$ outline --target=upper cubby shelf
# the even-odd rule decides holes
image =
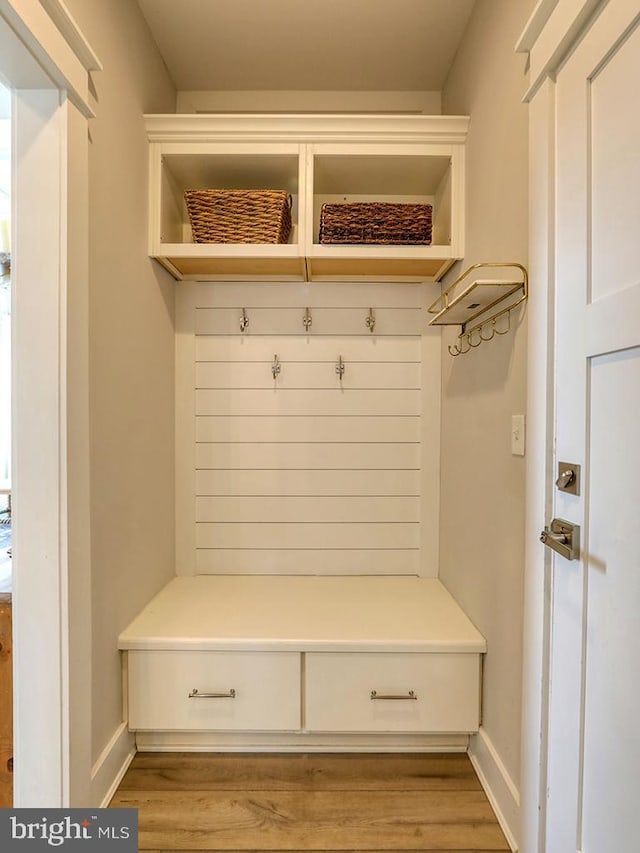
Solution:
[[[259,116],[163,115],[145,117],[150,145],[150,191],[149,250],[177,279],[224,280],[339,280],[438,281],[455,260],[464,255],[464,148],[469,118],[442,116]],[[285,190],[292,195],[292,227],[288,244],[194,243],[184,200],[185,189]],[[327,245],[319,242],[320,213],[323,203],[359,201],[425,203],[433,206],[433,232],[431,245]]]

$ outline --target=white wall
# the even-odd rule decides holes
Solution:
[[[424,306],[434,301],[438,285],[314,282],[310,284],[181,282],[177,299],[178,328],[177,429],[178,574],[384,574],[437,576],[440,361],[440,333],[428,327]],[[370,308],[375,312],[375,334],[364,324]],[[244,308],[250,323],[242,334],[238,322]],[[306,333],[301,322],[307,307],[313,323]],[[335,372],[339,355],[343,358],[344,374],[341,380]],[[274,353],[279,357],[280,373],[273,378]]]
[[[96,119],[90,122],[89,255],[89,307],[91,514],[93,757],[95,761],[122,721],[120,660],[117,650],[117,634],[174,572],[173,387],[174,349],[174,281],[146,256],[147,181],[147,146],[142,117],[144,112],[172,112],[175,107],[175,90],[136,3],[126,0],[67,0],[67,6],[104,65],[104,72],[93,74]]]
[[[526,313],[510,333],[454,359],[446,351],[458,331],[446,330],[443,336],[442,475],[441,500],[441,578],[488,640],[483,693],[483,736],[504,766],[505,775],[517,786],[519,778],[524,537],[525,459],[510,454],[511,415],[525,412],[526,390]],[[448,278],[475,262],[506,261],[527,264],[527,108],[520,102],[525,89],[524,60],[512,50],[533,6],[533,0],[479,0],[443,90],[443,113],[471,115],[467,161],[467,191],[466,256]]]

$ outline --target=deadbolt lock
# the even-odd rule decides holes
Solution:
[[[558,462],[558,475],[555,484],[559,490],[571,494],[576,495],[580,495],[580,465],[575,463]]]

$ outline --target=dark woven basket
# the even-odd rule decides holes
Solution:
[[[366,202],[330,203],[322,205],[321,211],[319,239],[321,244],[365,244],[398,245],[431,244],[432,235],[432,206],[427,204],[405,204]]]
[[[288,243],[291,227],[291,196],[287,191],[273,190],[257,191],[204,189],[200,190],[185,190],[184,195],[190,219],[194,243]]]

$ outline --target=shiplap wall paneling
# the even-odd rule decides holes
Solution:
[[[439,450],[439,340],[426,328],[424,288],[390,285],[227,285],[198,283],[180,289],[177,392],[177,478],[183,482],[178,516],[178,573],[371,574],[436,574],[437,537],[424,548],[423,443],[426,393],[429,446],[425,449],[431,474],[436,473]],[[437,517],[437,483],[427,485],[429,529]],[[438,362],[426,369],[432,389],[423,388],[424,346]],[[375,310],[376,328],[372,335],[364,323],[370,307]],[[301,319],[308,306],[313,324],[306,334]],[[238,325],[244,308],[250,324],[243,334]],[[335,369],[340,355],[346,367],[341,381]],[[276,354],[282,368],[274,380],[272,366]]]

